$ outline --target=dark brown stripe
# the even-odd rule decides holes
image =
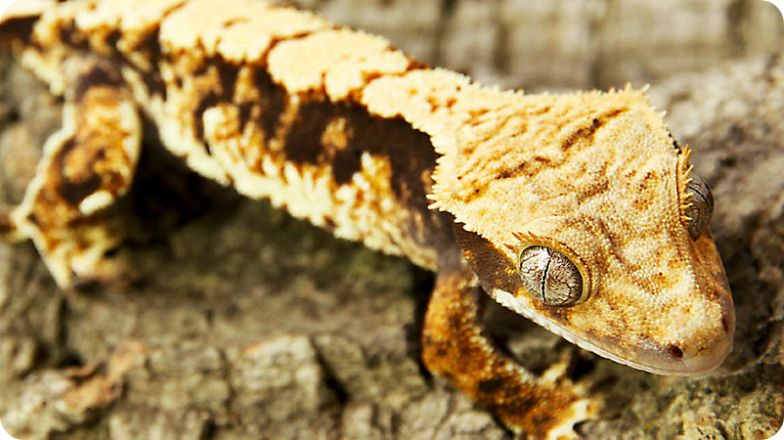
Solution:
[[[610,246],[608,246],[610,252],[617,261],[631,273],[638,271],[640,266],[628,260],[620,251],[620,250],[624,248],[623,243],[623,238],[616,235],[606,224],[602,219],[597,218],[595,222],[589,223],[598,225],[601,234],[610,242]]]
[[[608,122],[620,114],[626,111],[628,109],[614,109],[592,119],[591,124],[580,128],[571,134],[562,142],[562,150],[568,150],[576,143],[581,140],[586,140],[591,143],[597,131]]]
[[[122,84],[122,79],[112,63],[102,61],[94,64],[84,73],[79,76],[74,92],[75,96],[75,101],[78,102],[82,100],[90,89],[99,86],[107,86],[114,87]]]
[[[578,204],[583,204],[588,200],[604,193],[609,189],[609,180],[604,177],[600,177],[600,183],[592,185],[585,190],[581,192],[576,195],[576,200]]]
[[[280,118],[286,107],[287,99],[287,95],[285,91],[282,87],[276,85],[270,75],[263,66],[254,66],[254,73],[252,77],[253,83],[260,94],[260,115],[257,116],[256,120],[267,139],[271,139],[274,135],[276,127],[278,127]],[[241,119],[241,127],[245,126]]]
[[[327,101],[316,101],[306,102],[300,107],[294,123],[287,135],[285,141],[285,147],[286,159],[293,162],[321,165],[327,165],[318,160],[322,149],[321,138],[330,120],[335,117],[334,105]]]
[[[14,42],[21,42],[25,45],[29,44],[31,40],[33,27],[38,18],[39,17],[22,17],[10,19],[0,25],[0,47],[8,45]]]
[[[160,29],[157,28],[152,32],[142,41],[138,47],[131,50],[145,54],[151,65],[151,71],[145,71],[134,65],[129,60],[127,64],[135,68],[140,74],[140,76],[150,96],[160,96],[164,101],[166,98],[166,87],[160,73],[160,67],[162,56],[162,51],[160,43]]]
[[[232,102],[233,95],[239,70],[239,66],[231,64],[220,58],[213,58],[204,61],[204,75],[211,69],[216,69],[218,74],[219,80],[218,87],[209,91],[199,99],[198,103],[194,111],[194,124],[195,136],[204,143],[208,154],[210,154],[210,147],[204,139],[203,113],[208,109],[220,103],[228,103]]]
[[[285,141],[286,159],[298,163],[305,163],[322,166],[331,166],[334,180],[339,184],[347,183],[361,167],[360,158],[364,152],[387,160],[392,170],[391,186],[400,201],[414,209],[426,211],[427,202],[425,196],[430,187],[429,177],[435,165],[436,154],[426,134],[414,129],[401,118],[386,119],[372,116],[363,107],[353,104],[336,104],[323,100],[304,103]],[[322,140],[329,123],[338,118],[345,120],[344,135],[347,141],[345,148],[338,149],[325,147]]]
[[[128,48],[126,52],[134,52],[144,54],[152,67],[149,71],[141,69],[141,66],[134,65],[128,58],[124,58],[124,64],[128,65],[139,72],[141,78],[145,85],[150,96],[160,96],[164,101],[166,98],[166,87],[160,73],[161,62],[163,58],[163,54],[160,42],[160,29],[161,25],[166,19],[184,6],[188,2],[184,2],[163,13],[157,24],[143,40],[137,46]]]

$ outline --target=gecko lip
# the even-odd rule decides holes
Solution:
[[[717,368],[727,356],[732,347],[732,336],[726,336],[713,341],[711,346],[696,353],[684,352],[680,347],[673,345],[665,347],[653,345],[638,347],[637,352],[627,353],[622,356],[608,351],[597,345],[567,331],[555,331],[561,336],[580,347],[598,355],[633,368],[655,374],[671,376],[694,376],[708,374]]]
[[[724,360],[731,350],[734,336],[735,322],[734,306],[731,295],[727,292],[725,296],[719,297],[722,310],[722,320],[713,324],[713,329],[709,334],[714,335],[707,344],[690,343],[686,345],[702,347],[695,350],[682,350],[678,345],[671,345],[664,347],[659,346],[645,351],[645,355],[639,357],[647,364],[636,367],[657,374],[677,376],[689,376],[706,374],[716,369]]]
[[[510,293],[500,289],[492,289],[492,296],[500,303],[524,316],[581,348],[618,363],[640,370],[655,374],[673,376],[693,376],[706,374],[716,369],[725,359],[732,347],[735,320],[733,307],[731,298],[723,304],[725,313],[724,319],[716,325],[722,328],[713,333],[722,335],[711,340],[709,346],[695,352],[673,345],[663,346],[653,343],[639,346],[621,353],[608,350],[604,347],[613,345],[600,341],[591,341],[553,323],[539,314],[533,313],[520,305]]]
[[[631,360],[617,360],[638,369],[657,374],[675,376],[691,376],[707,374],[716,369],[726,358],[732,347],[732,335],[726,335],[713,340],[710,346],[692,353],[683,350],[676,345],[649,347],[645,347],[637,354],[638,362]]]

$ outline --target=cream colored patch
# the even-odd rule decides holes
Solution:
[[[161,19],[184,4],[188,0],[144,0],[108,1],[104,0],[99,2],[93,10],[81,12],[76,18],[76,25],[81,31],[90,36],[91,46],[105,53],[110,53],[114,49],[105,44],[111,40],[107,37],[113,32],[120,31],[120,38],[117,42],[117,48],[131,60],[133,64],[149,72],[156,68],[147,53],[135,51],[149,40],[158,27]]]
[[[114,199],[113,195],[107,191],[100,191],[87,196],[79,205],[79,209],[84,215],[88,216],[108,207],[113,203]]]
[[[296,94],[324,89],[327,95],[334,102],[346,99],[350,93],[363,87],[371,77],[405,72],[411,63],[403,53],[392,49],[387,41],[379,37],[344,29],[319,32],[295,41],[282,42],[269,53],[269,71],[275,81],[283,85],[290,94]]]
[[[348,143],[349,141],[346,134],[346,130],[349,128],[347,119],[340,116],[329,121],[321,137],[321,145],[327,145],[338,150],[342,150],[348,147]]]
[[[303,12],[288,8],[280,8],[271,10],[264,14],[255,15],[246,20],[236,22],[221,33],[221,40],[218,45],[218,50],[225,59],[235,62],[251,62],[261,60],[275,40],[283,40],[327,28],[329,24],[320,18],[307,12]],[[258,36],[260,30],[266,31],[268,35]]]
[[[56,4],[56,0],[38,0],[12,1],[5,0],[0,5],[0,25],[8,21],[19,18],[34,17],[39,15],[49,9],[53,8]]]
[[[248,62],[259,61],[276,39],[284,39],[322,29],[328,26],[326,22],[312,14],[299,12],[289,8],[280,8],[261,1],[249,0],[238,0],[222,3],[218,8],[213,0],[191,0],[182,8],[165,20],[161,28],[161,39],[167,51],[174,53],[200,48],[209,56],[221,55],[227,60],[237,62]]]
[[[577,439],[582,437],[577,435],[574,429],[575,425],[586,420],[596,419],[599,413],[600,407],[596,401],[585,399],[580,399],[575,402],[569,407],[564,410],[560,415],[559,424],[549,431],[547,435],[548,439],[556,440],[565,439]]]

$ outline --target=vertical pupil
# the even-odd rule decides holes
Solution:
[[[547,258],[546,263],[543,274],[541,276],[541,286],[540,288],[543,302],[547,303],[548,276],[550,264],[551,260],[549,251],[545,248],[544,248],[546,255],[547,253]]]
[[[520,261],[520,270],[521,278],[525,288],[542,302],[546,302],[546,292],[547,272],[550,260],[549,252],[547,248],[540,246],[533,246],[525,249],[521,254]]]

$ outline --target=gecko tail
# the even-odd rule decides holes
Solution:
[[[28,42],[31,35],[33,26],[39,17],[47,10],[54,7],[58,2],[55,0],[0,0],[0,47],[4,50],[14,50],[20,48],[24,43]]]

